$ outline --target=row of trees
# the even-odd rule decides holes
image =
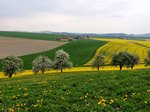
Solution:
[[[62,73],[64,68],[70,68],[74,65],[73,64],[70,60],[69,54],[62,50],[57,50],[56,53],[54,61],[52,63],[52,60],[46,56],[39,56],[33,60],[32,65],[32,71],[36,74],[40,72],[43,74],[51,69],[60,70]],[[135,65],[139,63],[140,59],[138,56],[127,52],[119,52],[119,53],[112,56],[111,65],[114,66],[119,66],[121,71],[122,69],[122,67],[125,66],[128,68],[129,68],[133,69]],[[23,60],[21,58],[13,56],[8,56],[2,60],[2,68],[3,72],[11,78],[13,74],[24,71],[23,70]],[[105,64],[105,56],[101,54],[97,56],[96,56],[93,61],[92,63],[92,67],[97,68],[99,72],[100,67],[104,66]],[[145,60],[145,66],[146,66],[150,65],[150,52],[149,50],[147,58]]]
[[[61,70],[59,71],[63,72],[63,69],[67,68],[71,68],[73,64],[72,63],[69,56],[66,52],[62,50],[58,50],[57,52],[56,50],[56,53],[54,61],[52,63],[52,60],[46,56],[39,56],[33,60],[32,65],[32,71],[36,74],[41,71],[43,75],[46,71],[49,71],[50,69]],[[22,72],[23,70],[23,60],[21,58],[13,56],[12,54],[11,56],[9,56],[5,57],[2,61],[2,69],[5,74],[6,75],[7,75],[11,78],[13,74],[15,74],[19,72]]]
[[[126,52],[119,52],[118,54],[114,54],[112,57],[110,65],[111,64],[113,66],[119,66],[121,71],[123,67],[123,66],[127,66],[125,67],[133,69],[135,65],[139,63],[140,61],[140,59],[137,55]],[[105,65],[105,59],[104,55],[100,54],[99,55],[95,57],[92,63],[92,67],[96,67],[98,70],[99,72],[99,68]],[[150,51],[148,51],[148,55],[146,59],[144,60],[145,66],[149,66],[150,64]]]

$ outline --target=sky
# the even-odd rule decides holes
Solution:
[[[0,30],[3,31],[53,31],[62,32],[95,33],[122,33],[135,34],[150,33],[150,0],[0,0]]]

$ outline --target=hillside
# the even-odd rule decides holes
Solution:
[[[148,68],[144,70],[122,71],[117,71],[89,72],[67,73],[62,73],[42,75],[34,75],[30,76],[18,77],[10,79],[0,79],[1,84],[0,89],[0,110],[5,111],[12,111],[19,112],[23,111],[38,112],[48,111],[57,112],[64,112],[68,111],[73,112],[79,111],[80,112],[86,111],[87,112],[92,112],[96,111],[97,112],[101,111],[105,112],[109,111],[114,112],[124,112],[122,111],[130,112],[137,111],[144,112],[148,112],[150,109],[150,81],[149,83],[150,75],[148,74],[150,71]]]
[[[131,40],[115,39],[100,39],[94,38],[94,39],[102,41],[102,40],[109,41],[105,46],[99,48],[97,51],[95,56],[99,54],[99,53],[103,53],[105,56],[105,62],[109,64],[111,61],[112,56],[116,53],[123,51],[125,51],[136,55],[139,56],[140,60],[140,63],[144,63],[144,59],[147,57],[147,53],[149,49],[150,51],[150,43],[147,41],[143,41]],[[86,64],[89,65],[94,58],[91,60],[89,60],[91,61]]]
[[[51,34],[37,33],[23,32],[16,32],[4,31],[0,31],[0,36],[10,37],[21,38],[31,39],[46,40],[57,40],[55,39],[60,38],[64,37],[64,35],[58,34]]]
[[[94,56],[97,49],[102,46],[106,44],[107,43],[106,41],[102,41],[94,40],[86,39],[88,40],[83,40],[73,41],[64,45],[48,51],[43,52],[30,55],[20,57],[24,60],[24,63],[25,69],[29,69],[33,68],[30,66],[32,66],[31,64],[34,59],[38,56],[41,55],[45,55],[49,57],[53,60],[55,55],[55,52],[60,49],[62,49],[68,53],[69,53],[71,60],[74,64],[74,66],[80,66],[84,64],[90,60],[91,60],[93,56]]]

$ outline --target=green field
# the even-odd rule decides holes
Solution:
[[[87,40],[83,40],[73,41],[57,48],[47,51],[40,53],[33,54],[31,55],[24,56],[20,57],[24,60],[24,65],[25,69],[31,69],[32,67],[31,62],[32,64],[32,62],[37,56],[41,55],[45,55],[49,57],[53,60],[55,55],[55,52],[60,49],[62,49],[67,52],[70,56],[71,60],[74,64],[74,66],[80,66],[84,64],[90,60],[94,56],[97,49],[107,43],[106,41],[91,40],[89,39]]]
[[[65,37],[64,35],[54,34],[46,34],[36,33],[22,32],[14,32],[4,31],[0,31],[0,36],[12,37],[19,38],[35,39],[42,40],[57,40],[55,39]]]
[[[71,60],[74,64],[74,66],[80,66],[84,64],[90,60],[94,56],[97,49],[107,43],[106,41],[91,40],[87,39],[89,40],[82,40],[72,41],[67,44],[64,45],[54,49],[47,51],[39,53],[29,55],[25,56],[21,56],[21,57],[24,61],[24,69],[31,69],[32,67],[31,62],[39,55],[44,55],[49,56],[53,61],[55,54],[55,52],[60,49],[62,49],[68,53],[69,53]],[[56,40],[56,38],[64,37],[63,35],[47,34],[30,33],[24,32],[16,32],[0,31],[0,36],[14,37],[21,38],[37,39],[40,40]],[[1,68],[1,63],[0,66],[0,71],[2,67]]]
[[[144,70],[122,71],[116,71],[90,72],[68,73],[62,73],[42,75],[34,75],[30,76],[18,77],[10,79],[9,78],[5,79],[0,79],[1,84],[0,89],[0,110],[6,111],[11,110],[17,112],[45,112],[43,111],[52,112],[78,112],[76,111],[83,112],[109,112],[107,111],[114,112],[148,112],[150,109],[150,74],[149,76],[150,70],[146,69]]]

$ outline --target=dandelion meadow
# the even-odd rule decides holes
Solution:
[[[149,76],[150,70],[148,69],[142,69],[144,70],[120,71],[112,71],[90,72],[84,72],[62,73],[54,73],[42,75],[38,74],[39,75],[33,75],[21,77],[15,77],[11,79],[7,78],[3,79],[0,79],[1,84],[0,89],[0,110],[6,112],[41,112],[46,111],[57,112],[77,112],[75,111],[84,112],[92,112],[109,111],[113,112],[128,111],[128,112],[135,111],[148,112],[150,109],[150,74]]]

